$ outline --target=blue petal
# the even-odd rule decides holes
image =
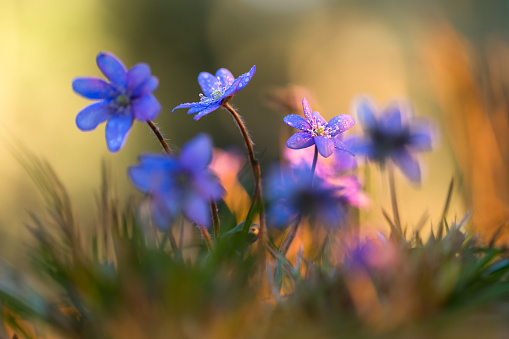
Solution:
[[[322,117],[318,111],[314,111],[313,113],[312,111],[312,117],[318,121],[319,121],[322,126],[327,124],[326,120]]]
[[[220,79],[222,87],[229,87],[233,83],[235,79],[233,75],[229,70],[225,68],[221,68],[216,72],[215,77]]]
[[[150,80],[150,68],[147,64],[141,63],[133,66],[127,73],[127,88],[130,93],[136,93],[146,82]]]
[[[116,95],[117,93],[116,91],[110,84],[103,80],[98,78],[86,77],[88,78],[75,78],[72,83],[73,90],[77,93],[89,99],[105,99],[110,98]]]
[[[329,121],[328,125],[334,132],[330,135],[335,136],[339,134],[340,134],[354,126],[355,122],[353,118],[349,115],[347,114],[343,114],[333,118]]]
[[[89,131],[94,129],[101,123],[109,119],[111,115],[108,102],[104,101],[100,101],[102,102],[95,103],[88,106],[79,112],[76,118],[76,124],[79,129],[83,131]]]
[[[308,102],[306,98],[303,98],[302,103],[304,114],[306,118],[306,120],[311,121],[312,119],[312,111]]]
[[[350,139],[351,145],[350,149],[353,153],[363,155],[369,157],[374,157],[376,156],[375,151],[375,147],[371,141],[367,139],[359,137],[354,137]]]
[[[160,104],[157,100],[153,95],[149,94],[150,95],[145,95],[138,98],[133,101],[131,105],[131,108],[135,118],[141,121],[146,121],[154,119],[158,114],[161,108]]]
[[[421,173],[419,164],[417,160],[413,158],[411,154],[405,148],[392,155],[391,157],[393,161],[401,170],[412,182],[419,183],[421,180]]]
[[[188,142],[182,147],[181,152],[179,158],[181,163],[185,168],[190,169],[194,172],[202,170],[206,168],[210,163],[212,159],[212,142],[209,136],[205,134],[200,134]]]
[[[432,149],[433,139],[434,132],[430,126],[424,125],[418,126],[412,126],[411,128],[412,130],[410,134],[409,146],[414,150],[421,151],[428,151]]]
[[[316,136],[313,138],[319,153],[324,157],[326,158],[333,154],[335,145],[333,141],[329,138],[328,138],[321,136]]]
[[[289,148],[294,149],[298,149],[305,148],[311,146],[315,144],[315,142],[313,138],[310,133],[302,132],[298,132],[294,134],[287,140],[286,145]]]
[[[187,114],[192,114],[200,112],[204,110],[210,106],[210,104],[195,103],[195,105],[191,106],[192,107],[188,110]]]
[[[402,129],[402,118],[401,109],[398,103],[395,102],[390,104],[385,110],[381,118],[381,123],[383,127],[384,132],[394,135],[401,133]]]
[[[225,191],[221,185],[218,178],[212,173],[207,171],[201,173],[195,177],[195,189],[199,192],[200,196],[207,198],[209,200],[215,201],[219,199],[224,195]]]
[[[311,125],[302,117],[298,115],[292,114],[285,117],[284,117],[283,121],[288,125],[294,128],[304,131],[311,129]]]
[[[184,103],[179,105],[172,109],[172,113],[177,109],[188,108],[195,107],[200,105],[200,103],[195,102],[193,103]]]
[[[249,82],[255,73],[256,69],[256,66],[253,66],[250,71],[240,76],[239,76],[225,92],[222,97],[223,98],[230,96],[232,96],[239,91],[245,87]]]
[[[355,155],[349,146],[347,145],[337,138],[331,138],[332,142],[333,141],[335,148],[340,150],[345,151],[349,153],[353,156],[355,156]]]
[[[127,79],[126,69],[122,62],[114,55],[110,53],[106,52],[102,52],[97,55],[96,61],[99,68],[106,77],[113,83],[124,87]]]
[[[199,226],[202,226],[208,228],[211,224],[211,217],[210,206],[209,202],[203,199],[195,194],[190,194],[184,203],[183,212],[186,218],[194,222]]]
[[[152,92],[157,89],[159,82],[158,78],[154,76],[151,76],[139,89],[131,94],[134,96],[143,95],[148,94]]]
[[[372,100],[366,97],[360,97],[355,100],[354,106],[359,120],[364,129],[367,130],[376,128],[377,124],[377,120],[374,114],[376,110],[376,106],[374,104]]]
[[[116,115],[109,119],[106,125],[106,138],[108,149],[112,152],[116,152],[121,149],[125,142],[127,138],[128,133],[132,125],[133,121],[133,117],[127,116]]]
[[[202,117],[214,111],[220,107],[222,105],[218,102],[210,105],[208,107],[201,111],[193,117],[193,120],[197,121],[198,120]],[[189,112],[188,113],[189,115]]]
[[[205,96],[210,97],[213,91],[220,89],[219,88],[218,83],[218,79],[213,75],[207,72],[201,72],[198,77],[198,81],[203,93]]]

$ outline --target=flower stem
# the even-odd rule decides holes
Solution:
[[[206,228],[202,226],[198,226],[198,227],[200,230],[209,250],[209,252],[212,252],[213,250],[213,244],[209,233]]]
[[[215,202],[211,202],[210,204],[211,208],[212,218],[213,222],[214,238],[217,241],[219,239],[220,235],[220,222],[218,212],[218,208],[216,203]]]
[[[161,144],[163,148],[167,154],[171,154],[171,151],[168,145],[164,139],[158,128],[151,120],[147,120],[147,124],[149,125],[153,132],[156,136]]]
[[[264,248],[266,234],[265,217],[265,213],[262,196],[261,176],[261,172],[259,163],[255,156],[253,147],[253,143],[241,118],[235,110],[230,106],[228,102],[223,103],[223,105],[232,115],[244,139],[248,155],[252,170],[255,183],[255,195],[252,201],[260,200],[260,219],[259,238],[261,242],[260,248]]]
[[[388,164],[387,169],[389,183],[389,187],[393,212],[393,214],[394,222],[398,231],[400,236],[402,234],[402,230],[397,201],[396,194],[394,175],[394,172],[392,164]]]
[[[295,237],[302,218],[300,214],[296,217],[296,218],[293,224],[294,225],[291,225],[285,238],[284,241],[280,247],[280,253],[284,256],[285,256],[289,248]]]
[[[311,169],[311,179],[310,177],[311,183],[312,183],[317,163],[318,155],[318,150],[316,145],[315,144],[315,149],[313,161]]]

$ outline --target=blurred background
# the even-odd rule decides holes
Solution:
[[[262,165],[266,167],[280,155],[284,142],[280,132],[284,125],[281,119],[291,111],[283,104],[306,95],[314,110],[319,110],[326,119],[350,112],[353,99],[360,94],[369,94],[382,106],[397,98],[412,101],[417,115],[433,118],[439,130],[435,151],[420,158],[424,173],[421,187],[413,186],[398,172],[397,181],[402,218],[411,230],[426,210],[434,221],[439,219],[451,177],[457,181],[450,216],[461,218],[466,210],[474,210],[474,227],[486,238],[500,226],[505,234],[509,200],[508,180],[509,140],[508,99],[509,67],[509,1],[452,0],[448,1],[330,0],[90,0],[84,1],[46,0],[0,0],[0,188],[0,255],[15,258],[22,252],[28,211],[42,212],[42,200],[28,176],[9,150],[19,143],[51,163],[69,190],[79,217],[85,220],[93,218],[95,195],[99,188],[101,161],[111,164],[118,191],[124,197],[134,192],[126,176],[126,168],[135,162],[138,154],[145,151],[160,152],[160,146],[146,124],[136,123],[123,150],[114,155],[106,150],[103,123],[93,132],[81,133],[74,124],[75,116],[88,102],[71,91],[71,80],[77,76],[101,76],[94,59],[99,51],[112,51],[129,67],[139,62],[148,62],[160,82],[156,95],[164,108],[156,121],[171,145],[177,148],[198,133],[204,131],[211,134],[217,147],[244,144],[228,112],[219,110],[196,122],[182,110],[171,114],[171,109],[180,103],[197,101],[200,90],[196,80],[200,71],[214,72],[221,67],[229,68],[236,77],[257,65],[257,73],[247,88],[237,94],[233,101],[251,132]],[[379,207],[390,209],[387,184],[379,176],[376,167],[370,166],[369,193],[373,200],[371,208],[362,214],[363,227],[386,230]],[[358,124],[349,131],[350,135],[362,132]]]

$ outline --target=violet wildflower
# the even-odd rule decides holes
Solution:
[[[307,100],[303,98],[302,103],[305,119],[298,115],[292,114],[287,116],[283,119],[286,124],[297,129],[301,130],[290,137],[287,141],[286,146],[292,149],[299,149],[311,146],[316,144],[319,153],[324,157],[328,157],[333,154],[334,148],[346,151],[351,153],[350,149],[337,137],[342,133],[351,128],[355,123],[354,119],[350,116],[346,114],[339,115],[333,118],[328,122],[316,111],[312,112]]]
[[[173,113],[176,109],[189,108],[188,114],[198,113],[193,118],[194,120],[198,120],[202,117],[214,111],[229,101],[235,94],[246,86],[254,75],[256,70],[256,66],[253,66],[250,71],[240,76],[236,80],[230,71],[224,68],[219,69],[215,74],[215,76],[207,72],[201,72],[198,77],[198,81],[204,94],[200,94],[200,102],[187,103],[181,104],[175,107],[172,111]]]
[[[149,66],[144,63],[137,64],[128,70],[118,58],[109,52],[100,52],[97,56],[96,61],[99,68],[109,81],[93,77],[83,77],[75,78],[72,83],[73,90],[85,98],[99,101],[88,106],[79,112],[76,118],[76,123],[79,129],[83,131],[93,130],[101,123],[107,121],[105,130],[108,149],[112,152],[117,152],[124,144],[134,120],[147,121],[154,119],[158,114],[161,108],[159,103],[152,93],[158,87],[158,79],[152,75]]]
[[[267,179],[267,197],[269,201],[268,220],[275,226],[284,226],[289,224],[291,220],[301,216],[309,216],[312,220],[329,227],[339,226],[344,219],[346,211],[344,201],[337,196],[338,189],[328,184],[319,177],[310,180],[311,171],[307,166],[302,166],[297,168],[283,168],[279,170],[274,169]]]
[[[136,188],[143,192],[151,195],[154,215],[155,219],[161,228],[165,228],[175,220],[177,216],[181,213],[188,219],[201,227],[210,227],[211,221],[210,202],[219,200],[225,191],[219,182],[219,180],[209,169],[209,165],[212,159],[212,143],[208,135],[200,134],[183,146],[179,156],[165,155],[143,155],[139,157],[140,164],[129,168],[129,177]]]
[[[420,182],[421,178],[421,171],[418,161],[413,157],[412,152],[430,151],[432,147],[433,131],[430,125],[427,121],[414,119],[409,120],[408,113],[409,109],[400,103],[394,103],[385,108],[382,112],[378,112],[378,110],[372,101],[365,97],[361,97],[356,101],[355,108],[357,112],[359,120],[365,132],[365,136],[356,140],[354,147],[355,152],[367,156],[370,160],[379,162],[383,166],[389,158],[412,182]]]

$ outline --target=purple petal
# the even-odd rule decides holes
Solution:
[[[201,72],[198,77],[198,81],[203,93],[205,96],[210,97],[211,95],[214,91],[219,89],[218,84],[218,79],[213,75],[207,72]]]
[[[151,72],[150,68],[147,64],[143,63],[139,63],[130,69],[127,74],[127,87],[130,93],[134,93],[138,91],[146,82],[150,80]]]
[[[98,78],[86,77],[88,78],[75,78],[72,83],[73,90],[77,93],[89,99],[105,99],[110,98],[116,95],[117,93],[116,91],[110,84],[103,80]]]
[[[208,228],[211,224],[211,218],[210,207],[209,202],[194,194],[189,195],[184,203],[183,212],[186,218],[194,222],[198,225]]]
[[[313,138],[319,153],[324,157],[326,158],[333,154],[334,148],[335,147],[334,142],[330,138],[326,138],[322,136],[316,136]]]
[[[292,114],[287,116],[283,119],[283,120],[286,124],[294,128],[304,131],[311,129],[311,125],[302,117],[298,115]]]
[[[220,107],[222,105],[218,102],[216,103],[210,104],[208,107],[202,110],[192,118],[196,121],[198,120],[202,117],[214,111]],[[189,112],[193,109],[189,110],[188,114],[191,114]]]
[[[112,152],[116,152],[121,149],[125,142],[127,138],[128,133],[131,127],[134,119],[130,116],[126,116],[116,115],[109,119],[106,125],[106,138],[108,149]]]
[[[132,166],[128,168],[128,175],[132,182],[135,187],[144,193],[148,193],[153,190],[161,186],[165,179],[164,172],[161,168],[155,168],[150,167],[148,168],[140,166]]]
[[[184,103],[179,105],[172,109],[172,114],[176,109],[189,108],[199,106],[200,106],[200,103],[195,102],[193,103]]]
[[[97,55],[96,61],[99,68],[106,77],[113,83],[124,87],[127,79],[126,69],[122,62],[114,55],[111,53],[106,52],[102,52]]]
[[[111,115],[109,107],[109,103],[105,101],[100,101],[102,102],[95,103],[88,106],[79,112],[76,118],[76,124],[79,129],[83,131],[89,131],[94,129],[101,123],[107,120]]]
[[[239,91],[245,87],[250,81],[251,79],[254,75],[256,71],[256,67],[254,64],[250,70],[250,71],[244,74],[239,77],[240,81],[237,88],[237,91]]]
[[[322,126],[327,124],[326,120],[320,115],[318,111],[314,111],[313,113],[312,111],[312,117],[316,119],[318,121],[319,121]]]
[[[306,120],[311,121],[312,119],[312,111],[308,102],[306,98],[303,98],[302,103],[304,113]]]
[[[357,114],[359,120],[364,129],[374,129],[377,125],[377,120],[374,114],[376,107],[372,100],[366,97],[361,97],[356,99],[354,103],[354,107]]]
[[[415,125],[411,127],[411,131],[410,135],[409,146],[413,149],[419,151],[431,151],[433,142],[433,137],[435,134],[433,129],[427,125],[423,124],[421,125]]]
[[[138,90],[132,93],[135,96],[148,94],[152,92],[157,89],[159,82],[158,78],[154,76],[151,76]]]
[[[404,149],[391,156],[393,161],[401,170],[412,182],[419,183],[421,180],[421,173],[419,164],[417,160],[413,158],[411,154],[405,149]]]
[[[347,114],[343,114],[333,118],[329,121],[328,125],[333,131],[331,135],[334,136],[340,134],[354,126],[355,122],[353,118],[349,115]]]
[[[196,189],[202,197],[206,197],[208,199],[216,201],[222,197],[225,193],[224,189],[221,185],[218,178],[216,176],[209,172],[195,177],[195,185]]]
[[[205,169],[210,163],[212,159],[212,142],[209,136],[205,134],[200,134],[188,142],[182,147],[181,152],[179,158],[181,163],[185,168],[190,169],[194,171],[199,171]]]
[[[313,138],[310,133],[302,132],[298,132],[293,135],[287,140],[286,145],[288,148],[295,149],[299,149],[308,147],[313,145],[315,142]]]
[[[187,114],[192,114],[200,112],[204,110],[210,106],[210,105],[203,104],[198,102],[199,103],[195,103],[195,105],[191,106],[192,107],[188,110]]]
[[[332,138],[329,140],[332,140],[334,144],[334,147],[337,149],[348,152],[351,156],[355,156],[355,155],[352,150],[347,144],[336,138]]]
[[[395,102],[390,104],[384,111],[381,119],[381,123],[383,126],[383,130],[388,133],[393,135],[401,133],[402,129],[402,118],[401,109],[398,103]]]
[[[157,100],[153,95],[149,94],[150,95],[145,95],[138,98],[133,101],[131,105],[131,108],[135,118],[141,121],[146,121],[154,119],[158,114],[161,108],[160,104]]]
[[[233,83],[235,79],[233,75],[229,70],[225,68],[221,68],[216,72],[215,77],[220,79],[221,85],[223,87],[229,87]]]

